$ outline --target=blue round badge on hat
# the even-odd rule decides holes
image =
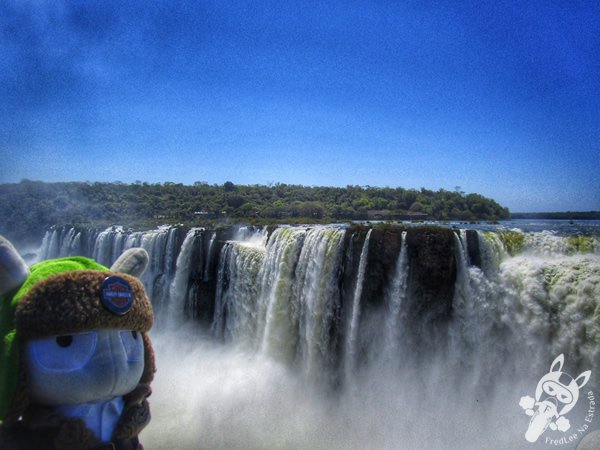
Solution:
[[[111,312],[117,315],[123,315],[129,312],[133,304],[133,298],[132,289],[129,283],[123,278],[116,276],[110,276],[105,279],[102,285],[101,296],[101,300],[104,307]]]

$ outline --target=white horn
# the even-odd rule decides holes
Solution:
[[[21,286],[29,276],[30,272],[28,266],[11,243],[0,235],[0,295],[5,294]]]
[[[110,269],[111,271],[128,274],[139,278],[143,273],[148,265],[149,257],[147,251],[142,248],[131,248],[122,253],[119,257],[113,264]]]

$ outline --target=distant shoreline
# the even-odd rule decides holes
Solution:
[[[574,212],[569,211],[565,212],[550,212],[528,213],[510,213],[510,219],[543,219],[547,220],[551,219],[566,220],[600,220],[600,211]]]

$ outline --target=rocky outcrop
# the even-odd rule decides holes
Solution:
[[[479,236],[476,230],[466,230],[467,246],[467,251],[471,264],[481,268],[482,263],[480,251]]]
[[[443,341],[452,312],[452,303],[454,295],[454,286],[456,278],[455,241],[453,231],[448,229],[432,227],[420,227],[407,230],[408,256],[409,262],[407,303],[403,322],[400,326],[405,330],[405,339],[409,340],[411,347],[415,349],[414,357],[426,353],[439,343]]]
[[[445,319],[450,316],[452,309],[452,301],[454,294],[454,283],[456,279],[455,243],[453,230],[433,227],[420,227],[407,230],[407,237],[409,264],[408,284],[410,291],[409,298],[413,299],[411,310],[413,314],[419,317],[426,318],[429,323]]]
[[[199,321],[202,325],[208,328],[213,320],[215,304],[215,298],[217,287],[217,281],[218,261],[221,250],[227,241],[232,239],[235,231],[233,227],[226,227],[215,230],[215,239],[212,246],[209,244],[212,238],[213,232],[204,232],[200,244],[203,248],[193,252],[196,258],[192,266],[197,268],[190,282],[194,284],[195,297],[195,301],[192,300],[187,311],[188,315]],[[203,260],[199,262],[198,257],[201,253]]]
[[[409,262],[408,285],[409,290],[404,311],[404,320],[397,324],[406,332],[405,337],[414,341],[415,345],[426,346],[428,341],[434,342],[436,334],[445,333],[445,327],[452,313],[452,304],[456,277],[455,242],[454,231],[437,227],[415,227],[407,229],[407,246]],[[361,306],[360,329],[365,330],[371,329],[376,324],[382,325],[388,312],[386,307],[390,286],[395,275],[402,244],[402,227],[389,226],[372,229],[369,242],[367,263],[360,302]],[[347,324],[351,311],[351,304],[354,298],[358,276],[360,257],[369,228],[356,226],[347,231],[344,247],[344,273],[341,281],[342,287],[342,309]],[[378,343],[369,342],[369,333],[358,332],[363,341],[359,344],[361,361],[368,357],[368,350]],[[341,335],[340,341],[344,341],[343,334],[346,328],[338,325],[338,331]],[[428,334],[432,339],[427,339],[423,334]]]
[[[369,247],[367,267],[363,288],[363,297],[366,306],[380,306],[385,300],[385,290],[390,284],[393,277],[400,250],[401,244],[402,229],[398,227],[381,229],[376,228],[372,230]]]

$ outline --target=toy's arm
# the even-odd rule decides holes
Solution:
[[[139,384],[136,389],[124,397],[125,403],[125,408],[115,430],[112,438],[122,440],[130,439],[136,437],[150,421],[150,409],[147,399],[151,394],[151,389],[149,385],[145,384]]]

